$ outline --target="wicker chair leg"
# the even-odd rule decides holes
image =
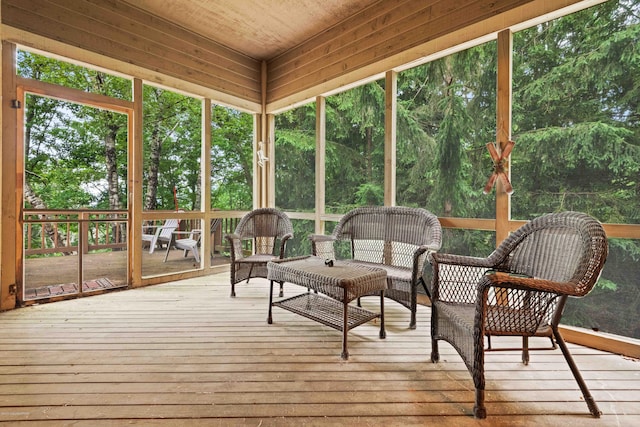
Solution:
[[[522,361],[524,365],[528,365],[530,358],[528,344],[528,336],[523,336],[522,339]]]
[[[280,282],[279,298],[280,297],[281,299],[284,295],[283,290],[283,286],[284,282]]]
[[[599,419],[602,413],[599,409],[576,365],[568,349],[564,340],[556,327],[553,330],[556,342],[560,348],[580,388],[586,403],[592,416]]]
[[[470,370],[473,380],[475,389],[475,402],[473,410],[474,416],[475,418],[482,419],[486,418],[487,414],[485,403],[485,369],[484,362],[485,358],[484,345],[484,337],[485,335],[481,329],[475,328],[473,336],[475,352],[473,356],[472,367]]]
[[[484,405],[485,394],[485,390],[483,389],[476,388],[475,396],[475,404],[473,410],[475,418],[481,419],[485,419],[487,415],[486,408]]]
[[[234,298],[236,296],[235,292],[236,272],[235,268],[232,264],[231,269],[230,279],[231,285],[231,292],[230,297]]]
[[[269,306],[267,322],[268,324],[272,324],[272,317],[273,293],[273,280],[270,280],[270,284],[269,301]]]
[[[417,300],[417,283],[416,286],[412,286],[412,289],[410,299],[410,309],[411,313],[410,318],[410,322],[409,329],[416,329],[416,322]]]
[[[248,275],[246,283],[249,283],[250,278],[252,277],[252,273],[254,264],[252,262],[250,265],[250,269]]]
[[[436,339],[432,339],[431,342],[432,348],[431,355],[431,359],[432,363],[436,363],[439,361],[439,357],[438,342]]]
[[[431,296],[428,289],[426,284],[422,278],[422,276],[419,280],[419,284],[420,282],[426,294],[430,299],[431,297]]]
[[[382,339],[386,338],[386,332],[384,324],[384,291],[383,289],[380,293],[380,330],[379,335],[380,339]]]

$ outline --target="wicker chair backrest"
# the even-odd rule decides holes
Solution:
[[[261,254],[273,253],[274,248],[277,240],[290,233],[293,234],[293,229],[291,221],[285,213],[275,208],[260,208],[252,211],[245,215],[238,223],[235,232],[242,240],[247,239],[253,239],[256,253]]]
[[[590,292],[598,278],[607,256],[608,246],[605,232],[601,224],[590,216],[577,212],[564,212],[544,215],[529,222],[510,235],[492,255],[503,258],[500,263],[507,271],[552,281],[571,283],[575,286],[573,296],[583,296]]]
[[[408,268],[412,267],[414,252],[418,246],[427,245],[432,250],[438,250],[441,245],[442,233],[440,224],[436,216],[424,209],[404,207],[361,207],[351,211],[341,218],[332,235],[339,241],[349,241],[351,246],[351,257],[356,260],[391,265]]]

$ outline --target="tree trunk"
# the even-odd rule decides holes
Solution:
[[[106,166],[107,172],[109,207],[110,210],[121,210],[123,207],[119,195],[119,183],[116,141],[119,126],[112,122],[113,113],[107,113],[107,131],[104,137]],[[125,224],[117,222],[106,224],[110,230],[112,242],[119,244],[125,234]],[[113,218],[117,218],[117,214],[113,214]]]
[[[155,210],[157,207],[157,196],[158,184],[159,164],[161,155],[162,143],[158,135],[159,131],[157,126],[153,128],[150,144],[150,161],[147,182],[147,190],[144,208],[146,210]]]
[[[106,130],[104,137],[106,169],[107,173],[109,210],[121,210],[123,207],[119,195],[119,178],[118,173],[117,150],[116,144],[117,140],[117,134],[121,127],[116,122],[116,113],[105,111],[99,115],[105,124]],[[111,227],[112,242],[119,242],[125,234],[125,224],[118,223],[114,223]],[[108,91],[105,85],[105,75],[101,72],[97,72],[94,84],[99,93],[109,96]],[[118,217],[114,213],[113,217]]]
[[[198,176],[195,187],[194,192],[194,203],[193,210],[200,210],[201,206],[202,182],[202,169],[201,167],[198,171],[197,176]],[[206,210],[210,207],[206,207],[206,209],[204,210]]]
[[[372,140],[373,128],[368,126],[365,130],[366,138],[366,151],[365,158],[367,173],[367,182],[372,184],[373,176],[373,159],[372,161],[373,142]]]
[[[119,129],[117,125],[111,123],[107,127],[107,132],[104,138],[108,186],[109,206],[109,210],[118,210],[122,208],[119,196],[119,180],[117,168],[116,134]]]

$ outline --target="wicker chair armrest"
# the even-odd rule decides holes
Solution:
[[[439,249],[439,245],[435,244],[429,244],[427,245],[421,245],[417,247],[416,252],[420,252],[418,255],[428,251],[435,252]]]
[[[281,259],[285,258],[286,246],[287,241],[292,238],[293,238],[293,234],[291,233],[286,233],[286,234],[282,236],[281,241],[280,247],[279,258]]]
[[[225,234],[224,237],[227,240],[231,243],[235,240],[241,240],[240,236],[238,234],[232,233],[228,233],[230,234]]]
[[[480,290],[486,287],[491,287],[509,289],[516,289],[528,291],[554,293],[559,295],[576,296],[575,289],[575,285],[570,283],[553,281],[532,277],[526,277],[519,275],[515,275],[505,272],[494,272],[485,276],[478,285],[478,289]]]
[[[334,241],[336,240],[335,236],[331,235],[312,234],[307,237],[313,242],[325,242]]]
[[[501,335],[518,334],[534,335],[542,325],[552,322],[553,312],[556,306],[557,298],[571,295],[574,287],[570,283],[557,282],[502,272],[491,272],[483,276],[479,281],[477,288],[477,298],[475,320],[477,326],[481,325],[485,333]]]
[[[445,264],[462,266],[475,267],[487,268],[487,269],[495,267],[488,258],[484,258],[469,256],[457,255],[435,252],[434,252],[429,255],[429,261],[433,264]]]
[[[424,267],[427,256],[425,255],[435,251],[438,249],[433,245],[419,245],[415,250],[413,254],[412,279],[411,283],[415,286],[417,286]]]

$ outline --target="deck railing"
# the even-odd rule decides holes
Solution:
[[[127,237],[128,215],[127,211],[79,210],[25,210],[23,215],[24,235],[23,243],[26,256],[59,253],[63,254],[86,253],[93,250],[106,249],[127,249]]]
[[[76,255],[81,247],[81,253],[86,254],[90,251],[105,249],[123,250],[127,248],[128,211],[119,210],[42,210],[30,209],[24,211],[23,219],[24,227],[24,243],[25,256],[54,254]],[[211,230],[213,239],[212,244],[219,249],[223,249],[227,246],[223,236],[234,231],[239,218],[219,218],[212,221]],[[184,231],[201,228],[199,219],[185,219],[180,222],[180,228]]]

